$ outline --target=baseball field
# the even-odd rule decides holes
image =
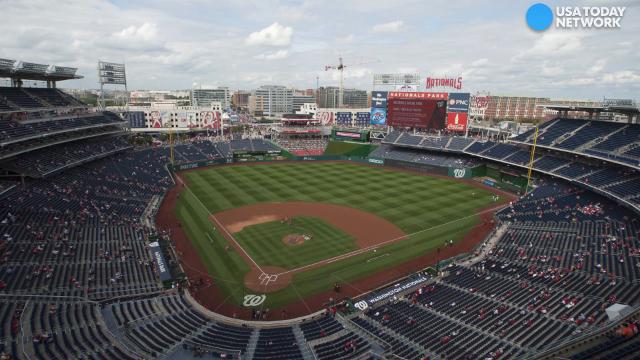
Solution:
[[[261,164],[211,167],[179,174],[179,179],[185,184],[175,205],[175,215],[214,283],[224,296],[225,302],[241,305],[246,294],[267,294],[263,305],[274,309],[329,290],[337,283],[344,287],[360,279],[388,270],[438,248],[455,245],[480,221],[480,212],[495,204],[491,192],[456,180],[345,162],[288,162]]]

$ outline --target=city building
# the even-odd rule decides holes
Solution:
[[[369,107],[370,105],[367,91],[356,89],[344,89],[343,107],[348,108],[360,108]],[[339,103],[339,87],[320,87],[318,91],[318,106],[321,108],[337,108]]]
[[[248,108],[249,104],[249,98],[251,94],[252,93],[245,91],[239,90],[235,92],[234,92],[231,99],[232,106],[236,108],[241,108],[245,109]]]
[[[230,91],[228,87],[219,87],[214,89],[192,89],[190,95],[191,105],[197,107],[209,107],[213,102],[218,102],[222,105],[223,109],[229,108],[231,104],[231,95]]]
[[[253,90],[248,102],[249,104],[249,110],[253,115],[276,116],[280,116],[286,113],[293,113],[293,96],[294,90],[286,88],[285,86],[269,85],[264,85],[257,89]]]
[[[311,95],[305,95],[293,95],[293,112],[297,112],[301,110],[302,106],[305,104],[315,104],[316,102],[315,96]]]

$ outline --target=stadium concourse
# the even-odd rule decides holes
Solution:
[[[532,165],[538,177],[536,189],[496,214],[497,227],[475,252],[455,260],[436,276],[420,273],[362,297],[346,312],[329,309],[302,319],[282,321],[247,321],[221,316],[199,305],[183,285],[162,280],[180,271],[171,249],[153,224],[154,214],[166,191],[174,185],[166,166],[170,156],[168,147],[133,148],[124,129],[125,123],[113,113],[93,110],[76,99],[56,89],[0,88],[0,168],[5,179],[0,184],[0,359],[184,359],[205,357],[217,359],[378,359],[503,359],[512,358],[631,359],[640,348],[638,304],[640,297],[639,186],[640,132],[636,124],[609,124],[584,120],[555,119],[542,126],[539,142],[543,149]],[[440,137],[392,132],[370,156],[418,165],[428,164],[459,168],[488,162],[506,165],[514,171],[526,165],[532,133],[526,133],[506,143],[450,136]],[[234,152],[278,149],[273,143],[258,139],[209,141],[203,139],[176,145],[174,155],[178,164],[218,159],[232,162]],[[157,258],[170,259],[165,267]]]

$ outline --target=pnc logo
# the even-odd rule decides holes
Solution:
[[[468,101],[467,100],[455,99],[451,99],[449,100],[449,104],[450,106],[457,105],[468,105]]]

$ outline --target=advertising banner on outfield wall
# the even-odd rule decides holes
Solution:
[[[447,108],[448,112],[464,112],[468,113],[469,109],[470,99],[470,93],[449,93],[448,105]]]
[[[452,131],[462,132],[466,131],[468,120],[468,114],[463,112],[449,112],[447,115],[447,130]]]

